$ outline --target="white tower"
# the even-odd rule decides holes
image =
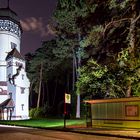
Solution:
[[[25,68],[25,61],[21,54],[20,53],[20,43],[22,30],[17,14],[8,7],[6,8],[0,8],[0,119],[6,119],[4,118],[11,119],[27,119],[28,117],[29,111],[28,113],[29,108],[28,104],[29,98],[29,81],[26,75]],[[6,100],[10,101],[7,105],[5,104]],[[12,101],[8,100],[11,99]],[[4,95],[6,96],[1,96]],[[3,115],[1,114],[4,113]]]
[[[14,12],[9,8],[0,8],[0,88],[4,90],[4,92],[7,92],[6,83],[7,79],[6,78],[6,62],[5,58],[6,58],[8,52],[10,52],[15,46],[20,53],[20,41],[22,29],[21,28],[20,23],[17,16],[15,12]]]

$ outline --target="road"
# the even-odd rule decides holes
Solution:
[[[68,132],[57,131],[47,130],[37,129],[27,128],[6,126],[0,126],[0,140],[127,140],[127,139],[111,137],[107,137],[91,135],[80,134],[76,133]]]

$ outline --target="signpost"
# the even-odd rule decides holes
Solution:
[[[66,93],[65,94],[65,103],[71,104],[71,95]]]
[[[67,108],[67,104],[71,104],[71,95],[66,93],[65,92],[64,99],[64,128],[66,128],[66,122]]]

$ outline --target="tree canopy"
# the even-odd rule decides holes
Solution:
[[[56,38],[51,41],[45,41],[40,49],[39,49],[30,57],[32,58],[29,62],[28,69],[29,77],[34,84],[33,88],[38,90],[41,65],[42,63],[42,81],[48,85],[53,83],[55,91],[52,92],[54,96],[62,96],[65,91],[77,93],[77,95],[81,95],[82,99],[101,98],[117,98],[135,96],[139,96],[140,92],[140,75],[139,77],[140,69],[140,0],[103,0],[105,1],[97,0],[58,0],[58,3],[52,19],[53,29],[56,34]],[[41,86],[41,90],[43,91],[43,86]]]

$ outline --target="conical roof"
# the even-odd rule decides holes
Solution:
[[[0,8],[0,20],[9,20],[17,24],[19,27],[22,33],[22,28],[20,22],[20,21],[16,13],[8,7],[6,8]]]
[[[6,60],[7,60],[14,57],[17,58],[22,59],[20,60],[25,60],[23,56],[20,54],[16,48],[15,48],[10,52],[9,52],[6,58]]]
[[[9,8],[0,8],[0,18],[3,19],[9,19],[14,21],[18,23],[19,23],[19,19],[17,15],[14,11]]]

